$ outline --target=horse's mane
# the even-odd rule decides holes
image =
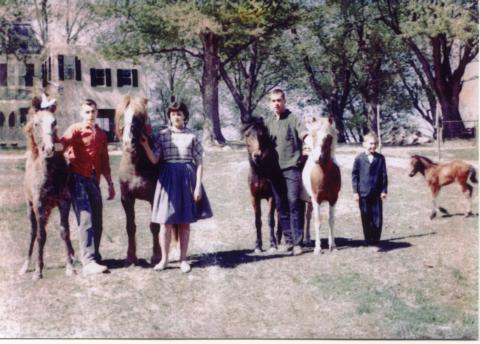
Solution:
[[[320,117],[322,118],[317,118],[315,122],[313,123],[311,128],[309,132],[311,136],[318,136],[319,133],[325,135],[332,135],[331,153],[332,157],[334,154],[336,149],[337,139],[337,132],[335,122],[326,117]]]
[[[130,105],[133,108],[134,116],[139,116],[144,117],[145,121],[148,117],[147,110],[147,99],[143,97],[136,96],[132,96],[126,95],[122,100],[117,107],[115,113],[115,134],[120,141],[122,139],[124,124],[123,118],[125,112]]]
[[[424,156],[417,155],[413,155],[412,158],[415,158],[419,160],[425,165],[425,161],[428,165],[436,165],[438,164],[434,162],[430,159]]]

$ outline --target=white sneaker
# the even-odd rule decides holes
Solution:
[[[297,245],[296,244],[293,248],[292,252],[294,256],[301,255],[303,252],[303,250],[301,246]]]
[[[159,263],[155,265],[153,269],[157,271],[161,271],[166,269],[168,265],[168,262],[166,261],[160,261]]]
[[[108,268],[106,266],[102,265],[99,264],[94,261],[92,261],[85,265],[82,270],[84,276],[85,275],[89,275],[101,273],[105,272]]]
[[[182,261],[180,265],[180,268],[183,273],[187,273],[191,271],[191,267],[186,261]]]

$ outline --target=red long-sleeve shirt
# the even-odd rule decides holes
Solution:
[[[111,173],[108,152],[108,143],[106,135],[98,125],[93,126],[84,122],[80,122],[71,125],[65,132],[60,141],[63,144],[68,156],[71,171],[78,174],[86,177],[91,176],[93,169],[99,182],[100,176],[103,175],[109,180]]]

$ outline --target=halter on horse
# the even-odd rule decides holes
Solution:
[[[411,178],[420,172],[425,178],[430,188],[432,195],[432,212],[430,218],[435,218],[437,214],[437,210],[448,215],[448,210],[438,206],[436,200],[442,187],[450,184],[456,182],[460,185],[467,202],[465,217],[472,215],[472,204],[473,184],[477,184],[476,173],[475,168],[471,165],[461,160],[454,160],[450,162],[439,164],[423,156],[413,155],[411,158],[411,171],[409,175]]]
[[[330,252],[335,246],[333,233],[334,227],[334,217],[335,207],[341,186],[341,177],[340,170],[333,160],[337,137],[335,126],[332,118],[319,118],[310,131],[313,141],[313,148],[308,158],[302,173],[302,178],[303,184],[307,192],[312,198],[314,225],[316,236],[314,253],[319,254],[321,249],[320,236],[320,228],[324,217],[321,216],[321,205],[327,203],[329,207],[329,213],[328,217],[329,227],[329,234],[328,241]]]
[[[31,114],[31,117],[25,127],[25,131],[27,139],[27,154],[24,183],[25,192],[31,226],[31,235],[27,258],[19,273],[23,274],[28,271],[35,242],[36,239],[38,243],[38,256],[36,269],[32,279],[39,279],[43,277],[42,272],[44,266],[43,253],[46,240],[46,227],[52,208],[58,207],[60,214],[60,234],[65,243],[66,251],[66,272],[67,276],[75,273],[73,266],[74,251],[70,239],[69,223],[68,219],[71,202],[71,198],[69,190],[69,170],[63,152],[55,152],[55,142],[57,138],[56,129],[56,120],[54,114],[49,111],[43,110]]]
[[[152,205],[158,176],[158,166],[154,165],[149,161],[143,148],[140,143],[140,138],[142,134],[146,135],[150,139],[148,122],[149,118],[146,110],[147,104],[147,99],[140,97],[125,96],[123,100],[119,105],[116,110],[115,120],[116,124],[116,135],[122,143],[122,154],[119,171],[119,175],[121,192],[121,202],[126,215],[126,227],[128,238],[127,258],[126,259],[127,264],[137,264],[135,235],[136,231],[135,216],[135,200],[138,199],[146,201]],[[153,252],[150,263],[155,264],[159,262],[161,258],[161,252],[159,244],[159,234],[160,226],[154,223],[150,223],[150,229],[152,234],[153,246]]]
[[[271,185],[269,179],[273,174],[280,171],[273,146],[270,140],[268,132],[261,118],[257,118],[246,124],[242,130],[244,135],[249,159],[250,169],[248,177],[248,181],[251,195],[251,200],[255,215],[256,236],[255,253],[260,253],[262,250],[262,236],[261,229],[262,225],[261,214],[261,199],[267,200],[269,207],[269,212],[268,223],[270,230],[270,250],[273,251],[277,249],[277,242],[274,229],[275,225],[275,205]],[[277,229],[277,237],[280,233],[280,229]]]

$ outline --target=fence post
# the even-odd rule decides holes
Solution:
[[[377,104],[377,129],[379,144],[378,148],[379,152],[380,153],[381,153],[382,147],[381,131],[380,126],[380,106],[381,105]]]

